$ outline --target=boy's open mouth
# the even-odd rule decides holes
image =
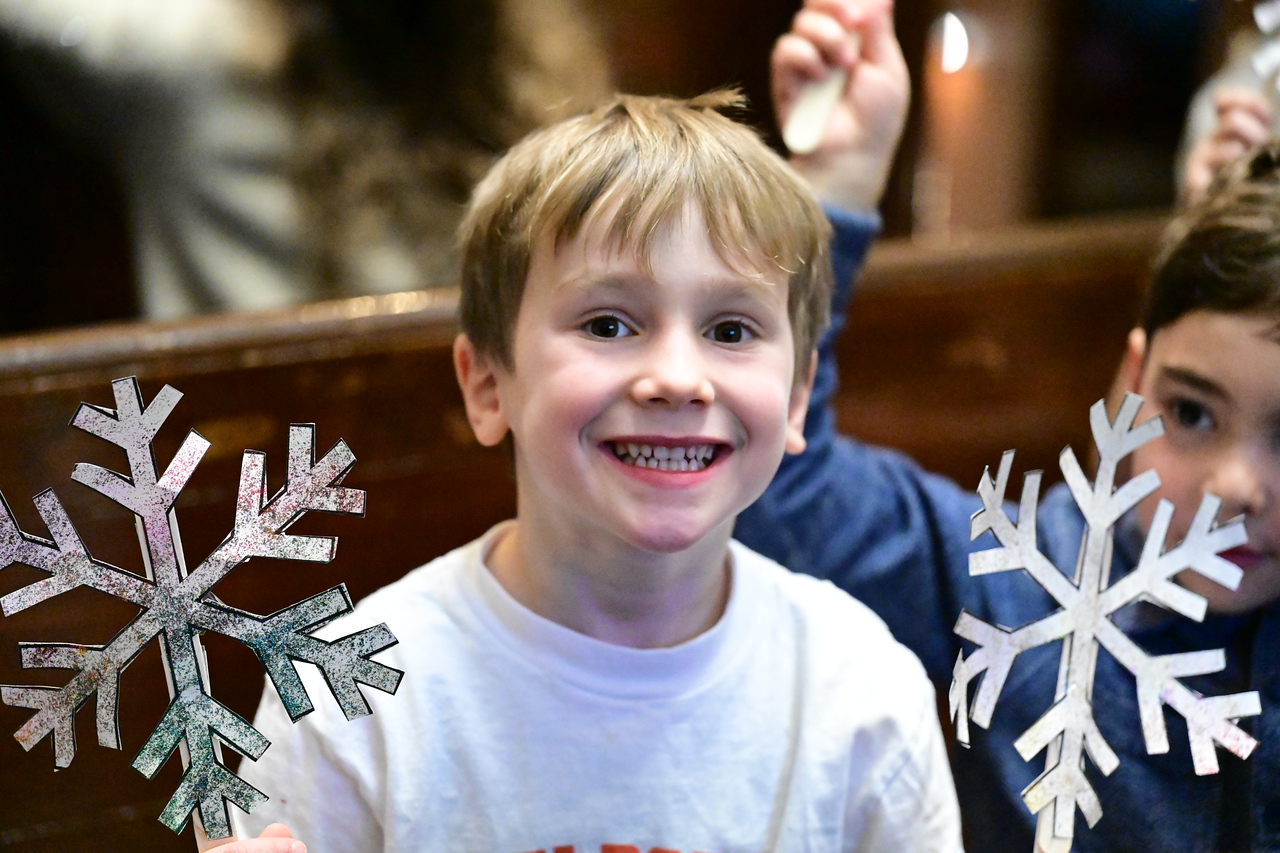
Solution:
[[[727,446],[718,444],[702,444],[686,446],[670,446],[628,442],[611,441],[606,443],[617,458],[627,465],[674,472],[694,472],[706,469]]]

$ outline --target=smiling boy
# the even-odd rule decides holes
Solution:
[[[791,573],[730,540],[736,515],[764,491],[784,453],[801,451],[815,339],[823,327],[830,289],[829,226],[807,187],[752,132],[719,114],[737,98],[722,92],[691,100],[625,97],[531,136],[511,150],[477,187],[463,227],[463,303],[454,360],[470,424],[482,444],[512,443],[518,517],[362,601],[352,619],[392,623],[400,640],[385,661],[407,671],[401,692],[355,723],[324,706],[292,727],[277,701],[264,700],[256,723],[274,743],[262,760],[240,772],[263,790],[283,792],[244,823],[285,822],[314,852],[391,850],[589,853],[779,851],[959,851],[958,815],[931,689],[920,665],[863,606],[826,583]]]
[[[787,309],[788,278],[777,268],[751,276],[729,266],[713,249],[697,206],[656,214],[661,229],[643,260],[597,223],[585,223],[574,239],[543,233],[534,246],[507,367],[496,353],[482,354],[465,333],[455,344],[455,357],[472,427],[482,444],[497,445],[509,431],[515,436],[519,524],[494,544],[487,565],[508,592],[548,619],[608,641],[643,647],[672,646],[705,631],[719,618],[727,591],[722,572],[704,571],[723,556],[734,518],[769,482],[784,451],[799,452],[807,390],[807,364],[798,361]],[[617,216],[605,203],[598,217]]]

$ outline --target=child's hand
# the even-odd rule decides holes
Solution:
[[[1266,98],[1258,92],[1238,87],[1225,87],[1214,94],[1217,122],[1214,133],[1198,142],[1188,154],[1183,181],[1183,201],[1192,202],[1203,196],[1213,178],[1221,169],[1270,136],[1274,110]]]
[[[833,111],[822,140],[811,154],[792,156],[793,166],[811,183],[821,200],[852,210],[872,211],[879,203],[904,125],[909,97],[909,76],[893,27],[892,0],[806,0],[790,31],[777,41],[771,57],[772,96],[779,123],[783,127],[805,83],[823,79],[840,67],[848,71],[848,82]]]
[[[293,839],[291,832],[284,824],[275,823],[266,827],[258,838],[235,840],[204,849],[218,853],[306,853],[305,845],[301,842]]]

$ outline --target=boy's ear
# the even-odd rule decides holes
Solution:
[[[1129,333],[1123,358],[1117,380],[1119,396],[1126,392],[1135,394],[1139,392],[1148,343],[1145,331],[1140,328],[1134,328]]]
[[[462,393],[469,423],[478,441],[485,446],[495,446],[501,442],[509,429],[498,392],[498,369],[492,357],[479,352],[466,334],[458,334],[453,347],[453,358],[457,380]]]
[[[786,436],[784,451],[789,454],[798,454],[804,451],[806,444],[804,433],[804,427],[808,405],[814,382],[818,360],[818,354],[816,348],[811,354],[806,380],[794,382],[789,403]]]

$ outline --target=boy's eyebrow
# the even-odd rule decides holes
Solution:
[[[595,273],[589,272],[558,281],[554,286],[558,289],[570,289],[581,290],[600,287],[610,289],[622,289],[634,283],[637,278],[644,278],[637,273],[622,273],[610,271],[603,273]]]
[[[617,272],[611,271],[598,274],[588,272],[582,275],[560,280],[552,286],[557,290],[584,291],[595,289],[616,290],[622,291],[648,280],[642,272]],[[762,277],[744,276],[736,276],[717,282],[727,291],[739,295],[757,298],[773,292],[774,285]]]
[[[1169,366],[1162,366],[1160,370],[1161,378],[1170,379],[1191,387],[1208,395],[1224,399],[1228,397],[1226,391],[1215,382],[1191,370],[1185,368]]]
[[[642,276],[625,273],[608,272],[603,274],[595,274],[589,273],[559,280],[552,285],[553,292],[568,294],[573,298],[595,291],[612,291],[621,294],[633,288]]]

